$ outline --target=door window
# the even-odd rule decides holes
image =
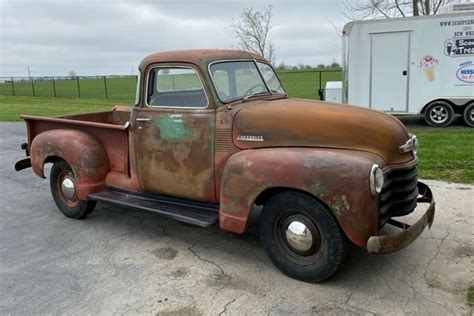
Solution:
[[[161,67],[153,69],[150,74],[147,101],[149,106],[178,107],[188,107],[203,108],[207,106],[208,102],[206,95],[203,88],[202,82],[196,70],[191,68],[175,67]]]

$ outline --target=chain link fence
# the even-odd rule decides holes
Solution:
[[[67,77],[63,76],[45,77],[0,77],[0,95],[19,96],[41,96],[56,97],[79,98],[99,98],[125,100],[134,100],[137,80],[137,76],[125,75],[107,75],[105,76],[85,76]],[[329,70],[279,71],[277,73],[285,88],[289,95],[293,97],[312,99],[324,99],[324,89],[327,81],[338,81],[342,80],[342,73],[340,69],[331,69]]]
[[[51,77],[0,77],[0,95],[21,96],[40,96],[57,97],[80,98],[95,98],[128,99],[133,100],[135,96],[135,92],[137,76],[91,76],[61,77],[57,76]]]

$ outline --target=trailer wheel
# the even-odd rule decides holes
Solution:
[[[335,273],[347,253],[347,241],[337,222],[328,209],[316,199],[304,193],[289,191],[274,195],[265,205],[259,221],[259,234],[261,242],[274,265],[288,276],[307,282],[319,282],[329,278]]]
[[[428,106],[425,111],[424,114],[425,121],[430,125],[434,127],[445,127],[451,124],[454,118],[454,111],[452,107],[448,102],[442,101],[435,101]]]
[[[471,127],[474,127],[474,102],[470,102],[466,107],[463,112],[463,117],[466,124]]]
[[[78,219],[83,219],[94,210],[96,203],[95,201],[79,200],[76,193],[75,186],[76,184],[74,175],[68,163],[63,160],[56,161],[51,169],[50,180],[50,184],[52,195],[57,206],[62,213],[67,217]]]

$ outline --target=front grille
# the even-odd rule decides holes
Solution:
[[[389,166],[384,169],[385,179],[384,185],[379,197],[379,226],[382,227],[391,217],[402,216],[409,214],[416,208],[418,192],[417,181],[417,161],[415,161],[401,166]]]

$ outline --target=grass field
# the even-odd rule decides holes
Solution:
[[[108,98],[134,101],[136,82],[136,77],[129,77],[108,77],[105,83],[103,78],[95,79],[86,79],[83,76],[79,81],[79,88],[77,80],[54,80],[54,86],[52,80],[34,82],[34,96],[53,97],[55,92],[57,97],[79,98],[97,98],[106,98],[106,86]],[[314,99],[318,98],[317,92],[319,88],[319,71],[311,71],[293,72],[289,71],[287,72],[279,72],[278,75],[283,85],[290,96],[300,98]],[[20,82],[15,82],[12,88],[12,83],[0,83],[0,95],[10,96],[14,93],[17,96],[33,96],[33,86],[30,81]],[[321,74],[322,87],[324,88],[327,81],[341,81],[342,75],[340,71],[322,71]]]
[[[35,81],[33,85],[30,81],[22,82],[14,82],[13,87],[11,83],[0,83],[0,95],[13,95],[13,91],[16,96],[33,96],[33,88],[35,96],[41,96],[54,97],[55,92],[57,97],[78,98],[106,98],[106,86],[108,98],[117,99],[127,99],[134,100],[136,85],[136,77],[108,77],[105,82],[103,78],[87,79],[83,77],[79,80],[79,86],[77,80],[55,80],[53,85],[53,80]]]
[[[130,100],[94,99],[62,98],[40,97],[6,96],[0,96],[0,121],[18,121],[22,119],[18,118],[20,114],[36,115],[41,116],[49,116],[70,114],[108,110],[113,106],[117,104],[131,104]]]
[[[420,144],[420,149],[418,153],[420,162],[419,166],[420,174],[420,178],[427,179],[447,180],[448,181],[466,183],[474,183],[474,130],[468,128],[459,130],[442,130],[438,129],[422,130],[409,130],[418,137]]]

